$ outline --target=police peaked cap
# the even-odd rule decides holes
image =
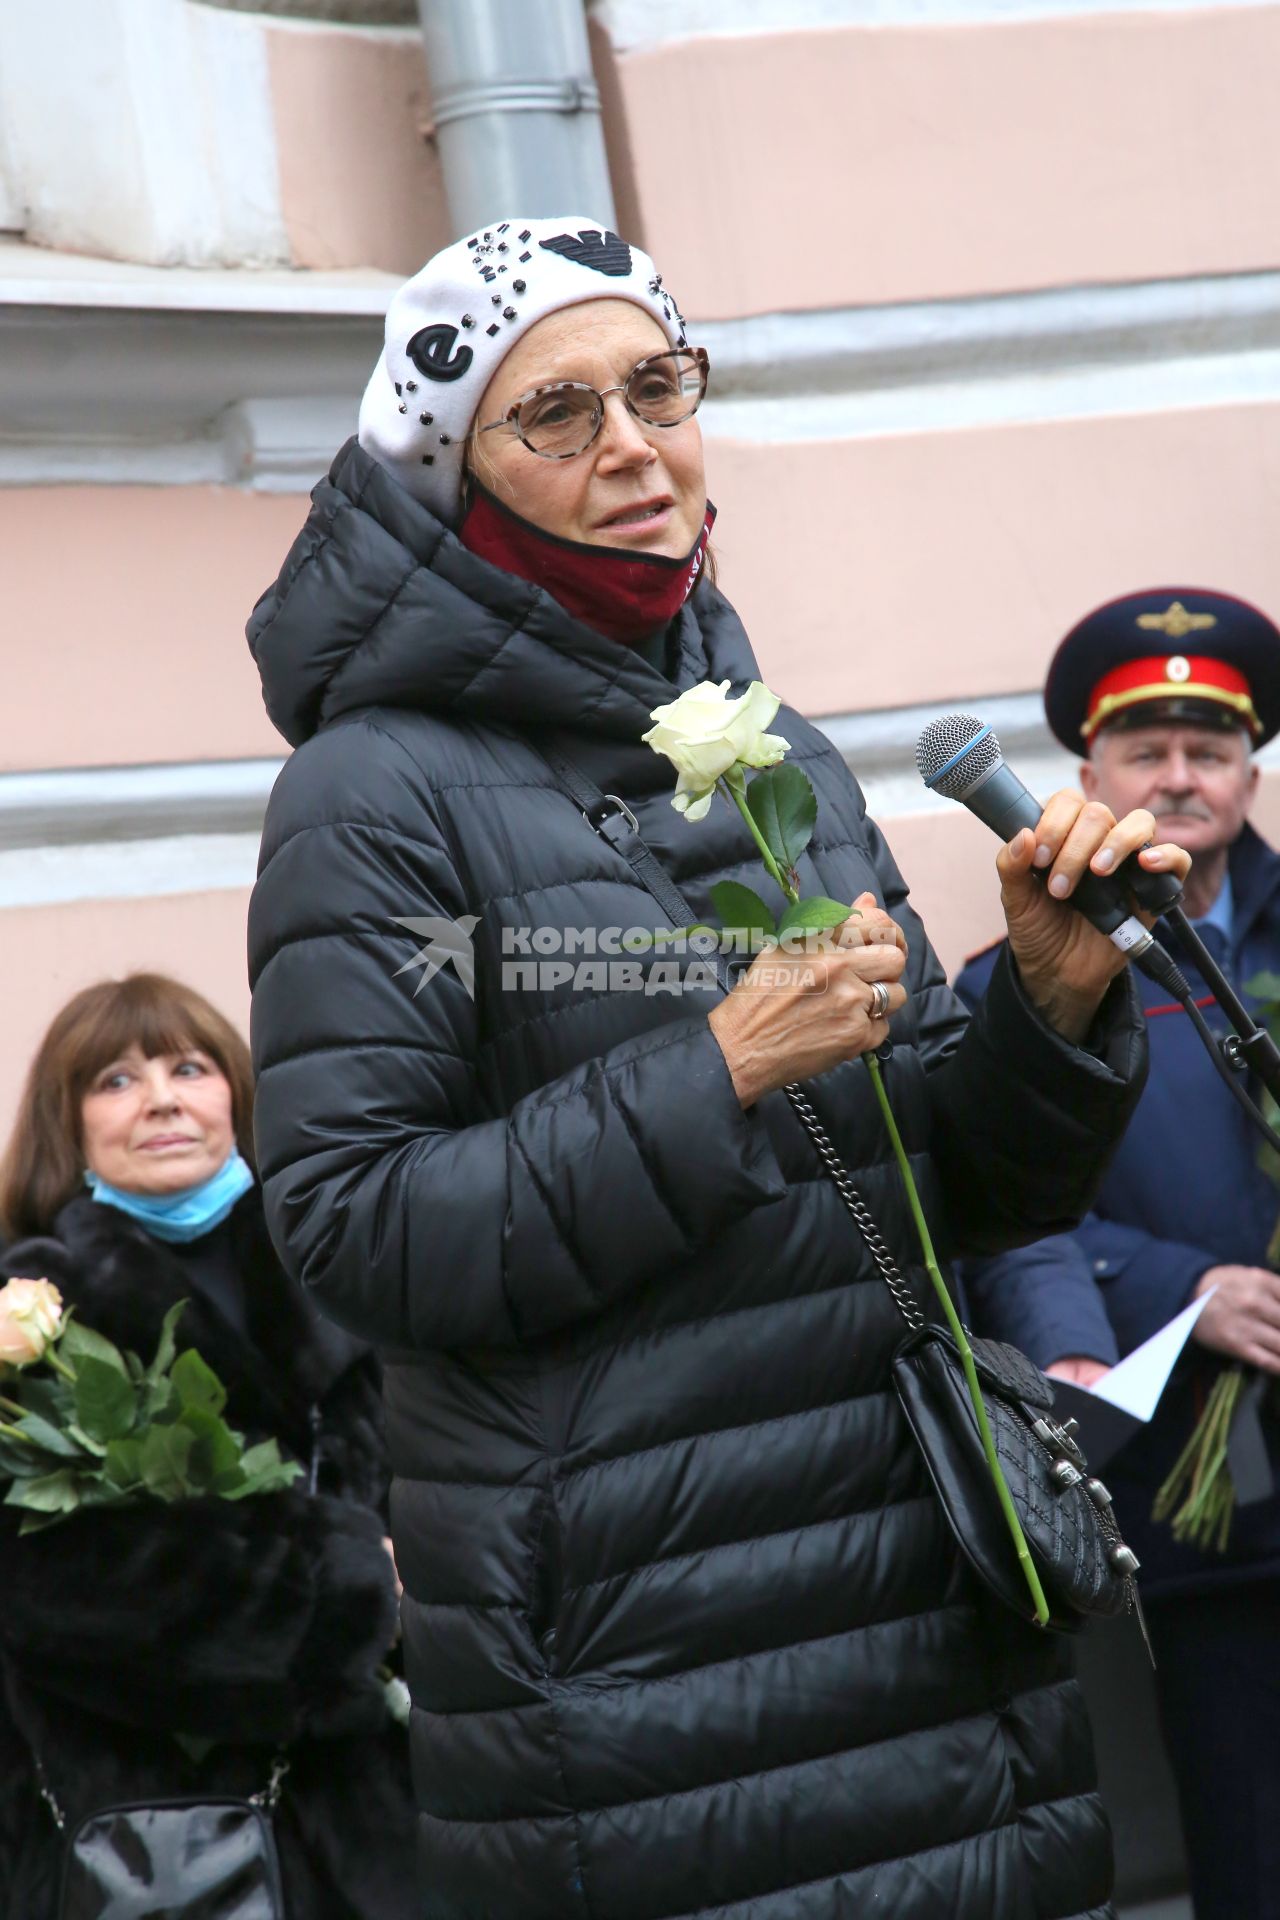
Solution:
[[[1050,666],[1043,697],[1050,730],[1069,752],[1087,754],[1094,738],[1105,728],[1181,723],[1246,729],[1257,747],[1280,731],[1280,630],[1261,610],[1234,596],[1192,587],[1174,586],[1148,589],[1109,601],[1083,618],[1060,643]]]

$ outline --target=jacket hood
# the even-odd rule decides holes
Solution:
[[[345,712],[377,705],[407,706],[521,729],[562,727],[634,741],[649,727],[652,707],[711,672],[735,682],[752,677],[755,663],[738,618],[724,598],[705,583],[677,617],[677,665],[674,683],[630,649],[571,618],[547,592],[480,559],[352,439],[338,453],[276,583],[255,606],[247,630],[271,720],[294,747]]]

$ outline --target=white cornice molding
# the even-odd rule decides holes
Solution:
[[[0,484],[83,482],[150,484],[236,483],[273,491],[307,491],[355,424],[359,398],[382,345],[382,310],[393,276],[163,272],[66,261],[51,276],[3,271],[5,260],[39,251],[0,244]],[[1280,398],[1280,272],[860,309],[769,315],[693,325],[713,358],[713,387],[703,417],[710,436],[748,441],[826,439],[1116,413],[1163,411]]]
[[[590,16],[606,30],[615,49],[622,53],[636,52],[695,37],[729,37],[848,27],[899,28],[1010,23],[1067,16],[1202,11],[1207,0],[589,0]],[[1236,6],[1262,8],[1275,0],[1232,0]]]
[[[241,890],[253,886],[260,834],[173,835],[158,839],[87,843],[0,851],[0,909],[27,909],[89,902]]]
[[[714,387],[733,399],[768,398],[1016,378],[1028,374],[1171,362],[1280,347],[1280,271],[1043,290],[1037,292],[844,309],[773,313],[737,320],[693,323],[713,359]]]
[[[269,793],[284,760],[276,757],[235,760],[0,773],[0,851],[76,843],[161,839],[169,836],[259,833]]]
[[[216,314],[329,315],[382,319],[401,276],[374,269],[310,270],[226,268],[157,267],[51,250],[14,238],[0,239],[0,305],[118,309],[140,313],[192,312]]]
[[[248,888],[253,884],[263,817],[282,760],[266,759],[0,774],[0,910],[104,899],[142,898]],[[1038,691],[816,717],[815,724],[833,741],[863,788],[870,813],[881,822],[954,811],[954,804],[925,790],[914,765],[914,745],[921,729],[951,705],[976,714],[994,727],[1006,756],[1033,792],[1043,795],[1076,782],[1077,762],[1048,735]],[[1279,738],[1257,756],[1264,769],[1280,768]]]
[[[336,312],[168,310],[89,306],[0,304],[0,484],[34,485],[84,481],[131,484],[238,482],[273,489],[309,490],[355,425],[359,399],[382,344],[382,318]]]

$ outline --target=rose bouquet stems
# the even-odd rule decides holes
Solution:
[[[1169,1520],[1175,1540],[1207,1550],[1225,1551],[1235,1506],[1235,1488],[1227,1456],[1228,1438],[1245,1379],[1244,1366],[1237,1364],[1221,1370],[1214,1382],[1201,1417],[1168,1476],[1159,1489],[1151,1512],[1155,1521]]]
[[[710,894],[726,930],[777,943],[828,933],[859,911],[823,896],[802,899],[797,866],[816,827],[817,803],[811,784],[799,768],[781,765],[790,743],[764,731],[775,719],[781,701],[760,682],[752,682],[743,696],[731,701],[728,681],[697,685],[650,715],[655,724],[643,739],[676,766],[678,781],[672,805],[692,821],[705,817],[717,790],[737,809],[756,843],[766,872],[787,902],[779,920],[759,894],[737,882],[719,882]],[[926,1269],[959,1354],[989,1471],[1040,1626],[1048,1626],[1051,1612],[999,1461],[971,1347],[935,1255],[928,1224],[877,1058],[867,1053],[863,1056],[906,1193]]]
[[[1248,1384],[1256,1375],[1256,1370],[1236,1361],[1219,1371],[1195,1427],[1156,1496],[1151,1518],[1169,1522],[1175,1539],[1205,1551],[1226,1551],[1236,1507],[1236,1491],[1227,1445]],[[1261,972],[1244,983],[1244,990],[1255,1003],[1254,1012],[1274,1038],[1280,1039],[1280,974]],[[1264,1142],[1258,1149],[1258,1166],[1280,1185],[1280,1163],[1274,1150]],[[1274,1271],[1280,1268],[1280,1220],[1278,1216],[1265,1255],[1266,1265]],[[1264,1088],[1263,1101],[1266,1117],[1273,1127],[1280,1123],[1280,1108]]]

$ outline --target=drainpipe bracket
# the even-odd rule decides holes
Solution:
[[[593,79],[582,75],[552,80],[527,79],[489,82],[442,88],[432,99],[432,131],[457,120],[491,112],[551,112],[568,115],[584,112],[599,114],[601,109],[600,95]]]

